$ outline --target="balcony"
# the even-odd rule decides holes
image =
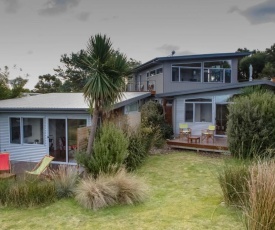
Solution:
[[[145,82],[141,82],[137,83],[129,82],[128,83],[126,86],[126,91],[129,92],[140,92],[144,91],[145,92],[147,91],[153,93],[151,94],[155,94],[156,90],[156,81],[147,81]]]

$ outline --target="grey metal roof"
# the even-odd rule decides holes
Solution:
[[[220,58],[224,59],[237,58],[241,58],[247,56],[251,54],[250,52],[236,52],[232,53],[222,53],[202,54],[190,55],[178,56],[158,57],[151,60],[137,67],[136,67],[134,71],[138,71],[144,68],[146,68],[152,65],[154,65],[158,64],[162,62],[171,61],[188,61],[206,59],[220,59]]]
[[[0,111],[31,111],[29,110],[36,111],[34,110],[41,111],[88,111],[89,107],[83,96],[83,93],[51,93],[47,94],[41,94],[34,96],[28,96],[20,98],[10,99],[4,100],[0,100]],[[115,104],[115,108],[118,108],[124,106],[133,102],[150,96],[151,94],[148,92],[124,92],[121,100]]]
[[[162,98],[163,97],[171,97],[183,95],[189,95],[203,93],[208,92],[221,91],[226,90],[243,88],[245,87],[259,85],[264,85],[275,88],[275,83],[267,80],[254,80],[252,81],[242,82],[234,84],[223,84],[211,85],[211,87],[208,87],[201,89],[186,90],[171,92],[166,93],[156,94],[156,97]]]

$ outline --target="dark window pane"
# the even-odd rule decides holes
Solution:
[[[20,118],[10,118],[10,143],[16,144],[20,144],[21,142],[21,137],[20,122]]]
[[[193,122],[193,103],[186,103],[185,106],[185,121],[188,122]]]
[[[179,81],[179,68],[175,67],[173,67],[172,70],[172,81]]]

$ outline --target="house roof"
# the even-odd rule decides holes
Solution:
[[[236,52],[234,53],[222,53],[202,54],[191,55],[177,56],[173,56],[161,57],[157,57],[135,68],[135,72],[140,70],[144,68],[148,68],[149,67],[163,62],[172,61],[191,61],[205,59],[223,59],[238,58],[242,58],[251,54],[250,52]]]
[[[89,107],[83,96],[83,93],[50,93],[48,94],[41,94],[34,96],[28,96],[20,98],[10,99],[4,100],[0,100],[0,112],[3,111],[83,111],[88,111]],[[148,92],[124,92],[121,100],[114,105],[114,108],[118,108],[134,102],[138,100],[143,99],[152,95]]]
[[[166,97],[171,97],[183,95],[189,95],[203,93],[210,92],[214,92],[227,90],[234,89],[238,89],[250,86],[263,85],[264,85],[275,88],[275,83],[267,80],[253,80],[255,81],[250,81],[233,84],[222,84],[224,85],[219,84],[201,89],[196,89],[179,91],[171,92],[166,93],[156,94],[156,97],[161,97],[159,98]]]

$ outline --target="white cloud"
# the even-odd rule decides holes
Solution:
[[[39,13],[42,15],[56,15],[67,12],[68,10],[77,6],[81,0],[48,0],[46,4],[45,3],[45,8],[40,10]]]

